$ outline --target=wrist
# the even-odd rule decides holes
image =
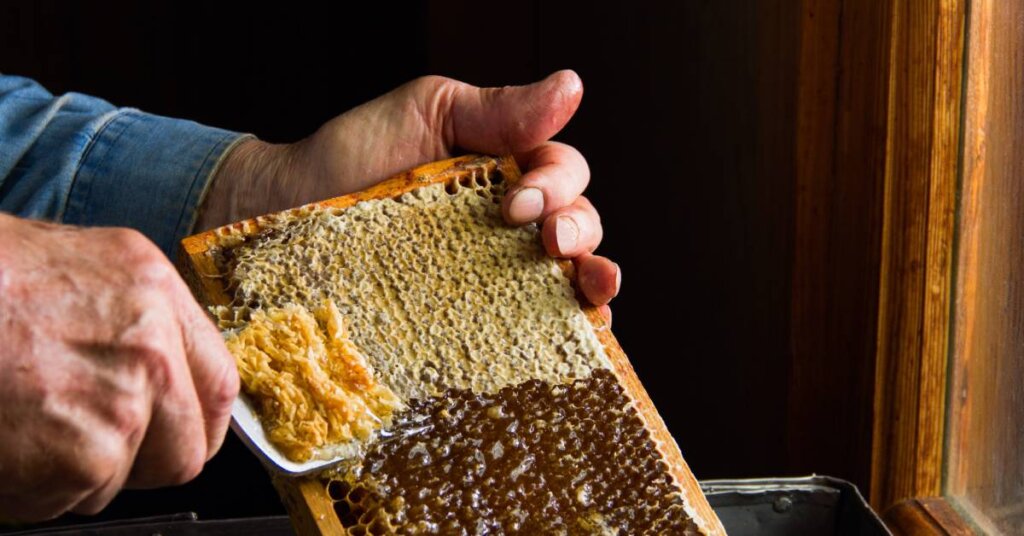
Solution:
[[[240,142],[226,154],[211,180],[207,193],[200,207],[194,231],[202,231],[278,210],[273,201],[276,197],[278,186],[287,174],[286,170],[291,159],[289,144],[273,144],[252,138]]]

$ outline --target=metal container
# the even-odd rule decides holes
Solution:
[[[716,512],[730,536],[779,536],[788,535],[815,536],[891,536],[891,534],[854,485],[846,481],[825,476],[808,477],[702,481],[701,485],[711,506]]]
[[[846,481],[824,476],[811,476],[799,478],[785,478],[705,481],[701,484],[711,506],[715,510],[730,536],[891,536],[877,515],[873,512],[855,486]],[[93,536],[150,536],[157,533],[166,536],[244,535],[285,536],[292,534],[291,524],[286,516],[255,519],[199,521],[194,512],[170,516],[85,525],[44,528],[13,533],[18,536],[67,536],[85,534]]]

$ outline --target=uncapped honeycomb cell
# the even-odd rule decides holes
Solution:
[[[259,237],[242,242],[221,254],[234,304],[214,309],[223,330],[243,326],[255,310],[296,304],[312,311],[327,299],[334,303],[347,321],[353,342],[367,357],[383,381],[403,400],[437,395],[449,389],[469,389],[486,394],[534,378],[557,384],[588,376],[593,368],[607,366],[607,357],[575,299],[571,283],[543,249],[536,226],[514,227],[503,222],[499,202],[504,186],[482,172],[457,182],[424,186],[397,198],[361,202],[344,210],[316,209],[274,221]]]
[[[362,462],[342,469],[324,481],[343,525],[351,535],[384,534],[519,534],[678,535],[699,534],[697,527],[686,514],[681,497],[655,445],[614,375],[609,370],[596,370],[589,378],[560,386],[533,380],[488,395],[453,389],[442,396],[413,401],[408,408],[396,415],[394,426],[371,446]]]
[[[319,449],[351,440],[368,440],[374,432],[389,423],[392,413],[400,404],[395,394],[386,386],[379,383],[365,358],[347,338],[344,322],[334,305],[329,300],[312,312],[296,305],[255,311],[246,327],[226,335],[226,346],[236,359],[243,390],[259,409],[262,423],[270,440],[292,461],[305,461],[317,454]]]

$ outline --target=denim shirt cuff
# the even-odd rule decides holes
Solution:
[[[153,115],[129,108],[122,108],[95,136],[83,155],[73,181],[63,219],[63,223],[87,226],[118,226],[135,228],[155,242],[170,258],[174,258],[180,239],[191,233],[200,206],[210,183],[222,160],[235,145],[254,136],[201,125],[196,122]]]

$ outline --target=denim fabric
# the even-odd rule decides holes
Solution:
[[[79,225],[133,227],[146,235],[173,259],[180,239],[191,232],[198,208],[210,180],[223,156],[238,142],[253,136],[205,126],[194,122],[148,114],[132,108],[118,108],[101,99],[72,92],[56,98],[33,80],[18,76],[0,75],[0,211],[20,216]]]

